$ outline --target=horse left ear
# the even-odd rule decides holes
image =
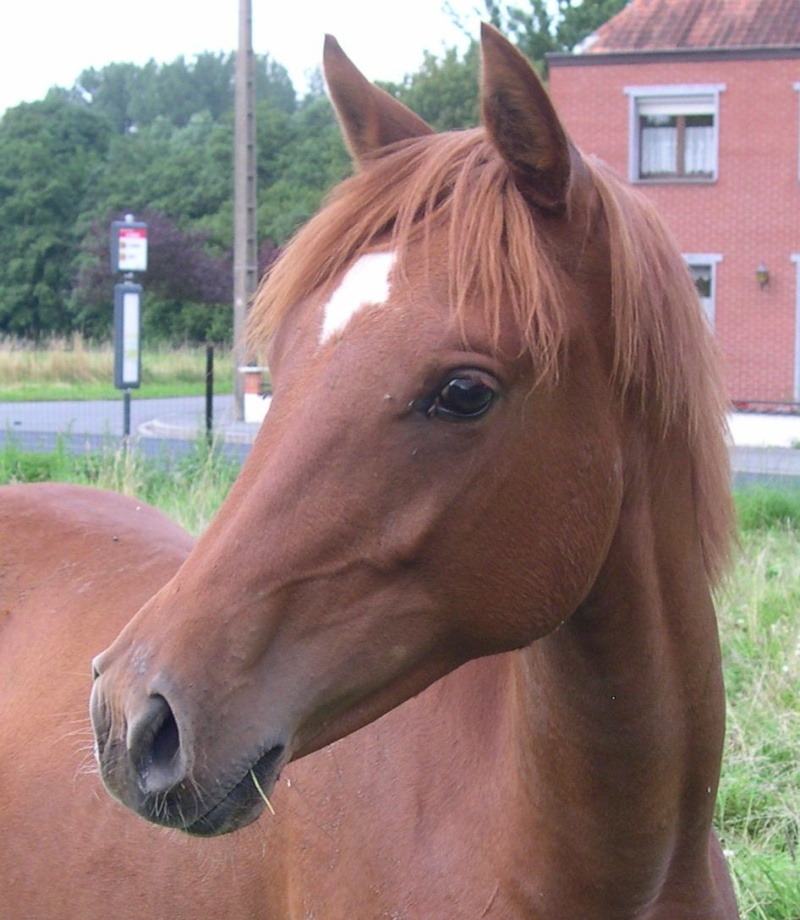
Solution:
[[[323,60],[325,76],[329,92],[347,144],[357,164],[361,163],[366,156],[394,142],[433,133],[433,129],[422,119],[389,94],[367,80],[345,54],[334,37],[328,34],[325,39]]]
[[[569,140],[544,87],[527,59],[493,27],[483,23],[481,30],[482,50],[482,104],[483,122],[489,137],[509,166],[516,185],[529,203],[546,212],[557,214],[565,209],[571,169]]]

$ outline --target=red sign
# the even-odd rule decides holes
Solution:
[[[115,221],[112,225],[112,267],[114,271],[125,272],[143,272],[147,270],[147,225],[141,222],[123,221]]]

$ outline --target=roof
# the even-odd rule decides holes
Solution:
[[[784,47],[800,45],[800,0],[631,0],[623,10],[603,25],[586,40],[582,49],[585,54],[666,50]]]

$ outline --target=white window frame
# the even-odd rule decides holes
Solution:
[[[687,266],[710,267],[711,273],[711,296],[707,298],[699,298],[704,313],[712,329],[715,329],[715,309],[717,286],[717,265],[724,259],[721,253],[684,253],[683,257]]]
[[[628,86],[623,89],[629,100],[629,182],[637,184],[673,184],[680,183],[700,184],[717,181],[719,171],[719,94],[726,89],[725,84],[678,84],[674,85],[640,86]],[[713,168],[711,176],[686,176],[682,175],[646,177],[640,176],[640,139],[639,118],[641,114],[646,114],[646,110],[659,111],[665,114],[713,114]]]

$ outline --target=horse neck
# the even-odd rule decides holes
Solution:
[[[661,887],[672,863],[708,864],[700,854],[707,853],[724,729],[724,711],[716,622],[702,563],[687,460],[681,451],[666,451],[628,463],[628,482],[619,524],[602,571],[585,602],[558,631],[508,659],[515,673],[517,716],[512,743],[517,750],[519,814],[528,814],[542,865],[550,860],[563,887],[564,853],[568,851],[570,864],[591,867],[590,879],[619,878],[619,865],[627,865],[627,887],[618,892],[619,904],[608,903],[611,912],[628,898],[645,904]]]

